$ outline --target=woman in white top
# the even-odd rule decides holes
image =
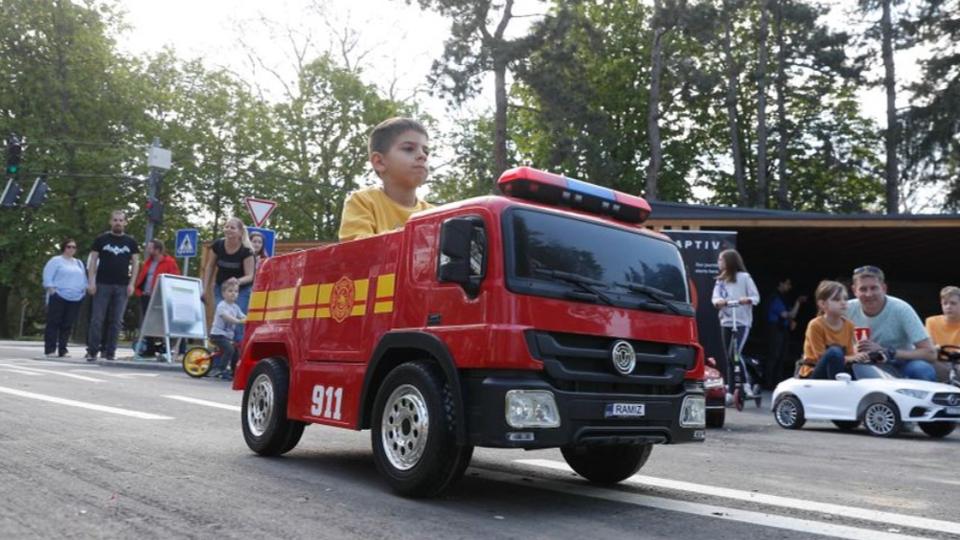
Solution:
[[[729,249],[721,252],[718,258],[719,271],[712,296],[712,302],[719,311],[721,334],[725,355],[733,332],[734,317],[738,331],[738,349],[741,353],[753,321],[753,307],[759,303],[760,299],[757,287],[746,269],[741,256],[736,250]],[[725,358],[728,392],[732,393],[734,381],[729,359]],[[751,388],[750,394],[756,393]]]

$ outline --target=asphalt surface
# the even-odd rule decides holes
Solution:
[[[175,367],[129,362],[113,365],[39,359],[39,344],[0,341],[0,538],[482,538],[830,538],[960,538],[957,501],[960,491],[960,432],[936,441],[915,430],[890,441],[869,436],[862,430],[844,434],[828,423],[809,422],[800,432],[777,427],[767,406],[727,412],[727,427],[709,431],[706,443],[656,447],[640,475],[614,487],[594,487],[567,469],[558,450],[530,451],[478,449],[464,479],[438,500],[410,500],[392,494],[373,466],[369,433],[310,425],[297,448],[282,458],[259,458],[246,447],[240,431],[240,395],[222,381],[190,378]]]

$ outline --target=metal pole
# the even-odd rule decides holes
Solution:
[[[189,276],[189,267],[190,257],[184,257],[184,270],[183,275],[185,276]]]
[[[148,186],[148,201],[153,201],[156,197],[161,176],[161,169],[154,167],[150,167]],[[153,239],[154,233],[154,224],[148,215],[146,226],[145,241],[144,245],[148,244]],[[160,142],[159,137],[155,137],[152,144],[154,148],[160,148]]]

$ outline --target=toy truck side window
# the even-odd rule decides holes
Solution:
[[[477,216],[462,216],[448,219],[442,224],[440,236],[440,252],[437,275],[440,282],[458,283],[471,298],[478,296],[481,283],[485,275],[487,255],[487,241],[483,219]]]

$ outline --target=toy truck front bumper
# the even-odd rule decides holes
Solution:
[[[578,392],[559,390],[542,378],[515,373],[475,373],[463,379],[468,438],[474,446],[532,449],[584,445],[634,444],[674,444],[704,441],[706,428],[702,425],[681,425],[681,413],[685,399],[704,401],[702,385],[691,383],[677,387],[674,392],[651,395],[647,394]],[[514,427],[507,423],[507,393],[513,390],[551,392],[559,414],[559,425],[555,427]],[[611,416],[611,406],[618,405],[642,405],[643,416]]]

